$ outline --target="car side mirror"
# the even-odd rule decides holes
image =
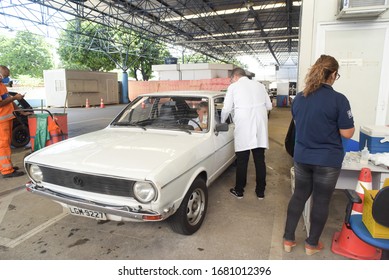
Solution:
[[[227,131],[229,130],[229,125],[226,123],[218,123],[220,124],[216,124],[215,130],[216,132]]]

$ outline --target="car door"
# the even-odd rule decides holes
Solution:
[[[234,144],[234,132],[235,126],[230,117],[227,121],[228,125],[228,131],[217,131],[213,129],[212,134],[213,132],[214,153],[213,155],[215,167],[215,177],[219,176],[235,159]],[[221,110],[223,109],[224,96],[217,96],[213,98],[211,109],[213,116],[213,122],[212,126],[215,128],[218,123],[220,123]]]

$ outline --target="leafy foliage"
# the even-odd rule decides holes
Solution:
[[[59,47],[57,51],[62,63],[62,67],[68,69],[99,71],[110,71],[116,68],[115,64],[103,51],[95,51],[92,46],[94,33],[95,35],[98,31],[95,24],[91,24],[87,22],[82,22],[78,20],[68,22],[67,30],[61,33],[59,40]],[[81,29],[83,30],[83,35],[78,31]]]
[[[59,41],[60,45],[58,52],[64,68],[69,69],[82,69],[96,71],[110,71],[118,67],[125,71],[129,70],[129,76],[138,79],[138,72],[144,80],[150,80],[152,73],[152,64],[162,64],[164,58],[170,56],[166,46],[147,39],[132,31],[122,29],[118,30],[108,29],[100,24],[76,20],[68,23],[67,30],[62,33]]]
[[[146,81],[150,79],[152,75],[152,65],[160,64],[164,64],[164,58],[169,57],[170,53],[165,46],[159,43],[152,42],[135,35],[137,40],[135,40],[137,48],[138,56],[131,61],[127,61],[127,64],[132,66],[130,69],[129,76],[137,79],[138,71],[141,73],[142,79]]]
[[[220,61],[216,59],[200,53],[195,53],[189,54],[184,55],[184,57],[179,58],[179,62],[182,63],[220,63]],[[233,59],[235,60],[229,62],[229,63],[243,68],[247,68],[247,65],[243,64],[239,61],[237,59]]]
[[[43,77],[43,70],[45,70],[53,68],[53,58],[50,49],[52,48],[44,40],[41,36],[36,35],[26,31],[18,31],[15,38],[7,38],[3,36],[0,37],[0,58],[1,64],[8,66],[13,77],[17,77],[21,75],[28,75],[32,77],[41,78]]]
[[[219,61],[215,59],[200,53],[194,53],[192,54],[188,54],[184,55],[184,57],[179,58],[179,61],[182,63],[220,63]],[[182,61],[183,60],[185,61]]]

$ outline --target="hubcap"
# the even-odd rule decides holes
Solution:
[[[194,225],[195,225],[201,220],[203,213],[203,212],[205,205],[205,196],[204,192],[200,189],[195,189],[197,190],[194,190],[189,199],[187,206],[187,217],[189,224]]]

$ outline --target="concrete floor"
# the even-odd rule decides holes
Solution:
[[[126,223],[110,222],[100,223],[94,220],[64,214],[57,203],[32,195],[22,189],[28,177],[0,179],[0,259],[125,259],[204,260],[211,259],[231,260],[235,259],[246,260],[304,260],[308,259],[323,260],[342,260],[347,258],[332,253],[330,249],[333,234],[341,229],[346,203],[346,198],[342,191],[335,191],[330,208],[330,215],[322,237],[325,248],[322,252],[312,256],[306,256],[304,249],[304,241],[306,234],[301,220],[296,233],[298,245],[291,253],[285,253],[282,248],[282,237],[286,215],[286,209],[291,194],[290,169],[293,163],[291,157],[286,153],[283,142],[290,120],[290,108],[274,108],[270,115],[269,124],[270,149],[266,152],[267,172],[267,182],[266,199],[257,201],[254,191],[255,177],[253,162],[250,158],[248,182],[244,199],[238,200],[229,194],[229,189],[235,184],[235,168],[231,167],[210,187],[208,212],[201,229],[193,236],[184,236],[173,233],[167,222],[151,223]],[[101,110],[78,109],[69,110],[68,115],[85,114],[90,118],[99,119],[93,114],[101,114]],[[12,157],[15,165],[22,166],[23,158],[27,151],[23,149],[14,149]],[[117,114],[112,109],[112,118]],[[73,125],[71,121],[69,127],[70,132]]]

